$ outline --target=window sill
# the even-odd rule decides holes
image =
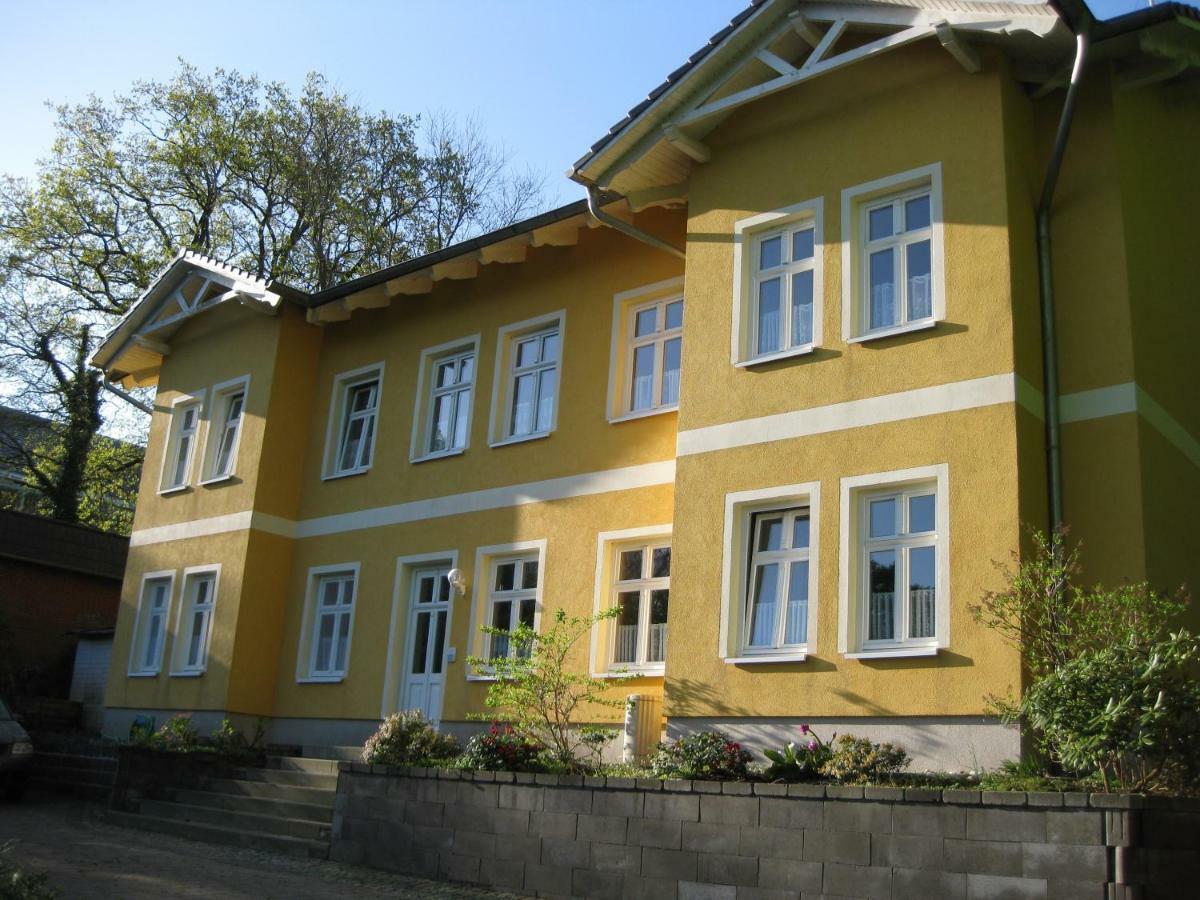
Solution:
[[[665,414],[678,412],[678,403],[673,405],[660,407],[632,412],[626,412],[614,417],[608,418],[608,424],[615,424],[642,419]]]
[[[322,481],[328,481],[365,474],[370,471],[371,466],[361,468],[331,473],[322,475]]]
[[[465,678],[469,682],[494,682],[498,680],[497,676],[494,674],[480,673],[468,673]]]
[[[332,684],[344,682],[345,675],[330,675],[328,676],[309,676],[296,679],[298,684]]]
[[[492,442],[488,445],[492,448],[498,448],[510,445],[547,438],[553,433],[553,429],[527,435],[515,436]]]
[[[916,322],[912,322],[902,325],[868,332],[858,335],[849,337],[845,340],[850,344],[861,343],[916,332],[933,329],[940,323],[938,319],[924,319]]]
[[[463,455],[467,447],[457,449],[427,454],[410,458],[410,463],[415,464],[459,456]]]
[[[235,477],[235,473],[229,473],[224,475],[216,476],[198,482],[200,486],[215,486],[232,481]]]
[[[157,677],[160,673],[159,669],[152,671],[131,671],[126,674],[130,678],[152,678]]]
[[[882,659],[916,657],[935,657],[939,652],[939,648],[935,646],[915,646],[913,647],[898,647],[894,648],[865,650],[849,653],[843,653],[842,656],[847,659],[860,660]]]
[[[189,678],[194,678],[199,677],[205,674],[206,669],[191,669],[189,670],[173,671],[169,673],[170,677]]]
[[[749,368],[781,360],[813,354],[818,347],[814,344],[807,344],[802,346],[791,348],[787,350],[740,360],[733,363],[735,368]]]
[[[723,661],[728,665],[745,665],[791,663],[805,662],[808,656],[807,651],[799,651],[774,654],[766,654],[727,658]]]
[[[645,666],[618,666],[599,673],[595,676],[602,679],[665,677],[665,663]]]
[[[157,496],[167,496],[184,493],[191,490],[191,486],[187,484],[183,484],[177,486],[161,489],[157,491]]]

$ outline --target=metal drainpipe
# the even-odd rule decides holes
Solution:
[[[1082,30],[1076,36],[1076,55],[1052,153],[1048,166],[1037,211],[1037,230],[1042,326],[1042,349],[1044,374],[1047,469],[1050,524],[1052,531],[1063,523],[1063,508],[1058,367],[1052,270],[1050,218],[1052,203],[1083,76],[1088,46],[1087,32]]]
[[[615,217],[603,211],[600,205],[599,189],[594,185],[587,185],[587,191],[589,212],[601,223],[620,231],[644,243],[675,256],[680,259],[685,259],[686,255],[684,251],[661,239]]]

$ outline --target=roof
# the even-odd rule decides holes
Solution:
[[[0,510],[0,558],[14,559],[50,567],[119,581],[123,578],[129,544],[129,538],[83,526],[7,510]]]

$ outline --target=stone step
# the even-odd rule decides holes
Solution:
[[[47,778],[40,776],[37,772],[33,772],[30,776],[28,784],[31,789],[39,790],[57,794],[64,794],[87,799],[106,801],[112,796],[112,783],[102,784],[70,781],[59,777]]]
[[[257,834],[283,836],[318,841],[329,841],[330,824],[326,822],[295,818],[285,818],[266,814],[235,811],[206,806],[146,799],[141,802],[139,813],[153,817],[240,830]]]
[[[203,786],[205,790],[218,793],[318,805],[333,808],[336,791],[325,788],[313,788],[254,780],[220,779],[213,778],[206,781]]]
[[[266,768],[287,771],[304,772],[312,774],[329,775],[336,776],[338,771],[338,760],[332,759],[313,758],[290,756],[268,756]]]
[[[330,805],[283,800],[266,797],[247,796],[223,792],[182,789],[176,789],[173,798],[179,803],[225,810],[315,821],[330,824],[332,817],[332,809]]]
[[[323,859],[328,858],[329,848],[328,841],[311,840],[274,834],[264,834],[256,832],[142,814],[109,810],[104,814],[107,821],[115,825],[168,834],[205,842],[227,844],[282,853],[288,855]]]
[[[280,785],[286,785],[327,790],[336,790],[337,782],[336,771],[332,774],[322,774],[303,771],[294,771],[265,768],[238,768],[230,771],[233,779],[244,781],[254,781]]]

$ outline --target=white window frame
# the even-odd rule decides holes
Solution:
[[[722,568],[722,598],[719,637],[719,654],[726,664],[745,665],[760,663],[803,662],[817,649],[820,606],[819,584],[820,552],[820,486],[819,481],[729,493],[725,497]],[[809,519],[808,578],[808,602],[805,643],[769,648],[751,648],[747,646],[748,611],[750,598],[755,516],[761,513],[798,509],[807,506]]]
[[[170,634],[170,614],[173,603],[174,585],[176,574],[174,570],[162,570],[143,573],[139,585],[138,605],[131,638],[127,672],[128,677],[155,677],[161,672],[168,635]],[[142,630],[147,628],[151,619],[146,609],[147,590],[151,582],[166,581],[167,585],[166,599],[162,614],[159,638],[154,663],[148,666],[138,664],[138,658],[144,655],[147,636]]]
[[[298,649],[296,683],[336,683],[344,681],[349,670],[352,657],[355,615],[359,605],[360,577],[360,562],[352,562],[313,567],[308,570],[305,602]],[[315,660],[317,652],[317,639],[321,616],[319,615],[320,587],[324,580],[336,576],[350,576],[353,594],[348,612],[349,618],[347,637],[345,668],[341,670],[332,669],[320,672],[315,670]]]
[[[841,479],[839,586],[839,651],[846,659],[862,659],[933,656],[950,645],[950,537],[949,469],[947,463]],[[889,642],[866,640],[867,596],[868,585],[866,571],[868,540],[867,504],[870,500],[905,493],[935,493],[935,530],[932,534],[936,548],[935,637],[927,639],[901,639]],[[930,533],[924,533],[913,538],[909,546],[927,544]]]
[[[460,455],[469,450],[475,403],[478,391],[481,335],[476,335],[424,349],[420,356],[409,460],[414,463]],[[436,397],[446,393],[456,393],[467,389],[471,391],[468,403],[465,441],[462,447],[435,451],[428,449],[432,436]],[[450,359],[464,357],[468,355],[475,357],[472,376],[469,382],[440,390],[436,385],[436,370],[440,364]],[[455,400],[456,413],[459,400]]]
[[[170,674],[174,677],[198,676],[206,672],[213,631],[220,579],[221,564],[187,567],[182,571],[180,601],[177,607],[174,645],[172,657],[173,663]],[[196,605],[192,587],[199,579],[211,576],[211,585],[203,628],[199,661],[190,665],[186,659],[192,642]]]
[[[683,292],[684,278],[679,276],[614,294],[613,315],[607,411],[608,422],[615,423],[678,411],[678,401],[668,404],[661,403],[662,378],[665,342],[677,338],[682,339],[684,326],[668,330],[665,326],[665,307],[676,302],[684,303],[684,316],[686,321],[686,300]],[[657,344],[655,357],[654,388],[658,403],[644,409],[633,410],[631,398],[635,348],[650,343]],[[634,338],[637,313],[652,306],[660,306],[663,328],[649,336]],[[681,377],[682,373],[682,348],[681,344]]]
[[[538,583],[532,594],[535,602],[533,630],[539,633],[543,610],[543,598],[547,574],[546,568],[547,538],[477,548],[475,557],[474,588],[470,627],[470,644],[473,656],[485,659],[489,657],[490,637],[481,631],[482,627],[491,623],[492,584],[496,565],[512,559],[536,557],[538,564]],[[496,679],[489,666],[475,668],[467,667],[467,681],[491,681]]]
[[[566,310],[554,312],[501,327],[498,333],[495,379],[493,385],[490,438],[489,445],[495,447],[548,437],[557,429],[559,404],[563,385],[563,366],[565,358],[565,340]],[[542,363],[518,372],[516,365],[516,344],[531,337],[548,334],[557,330],[558,338],[558,357],[554,364],[556,378],[550,425],[547,429],[519,435],[511,434],[511,410],[517,376],[541,367],[550,368]]]
[[[327,430],[323,480],[328,480],[362,474],[371,470],[376,458],[376,445],[382,419],[380,415],[385,365],[381,362],[335,375],[330,400],[330,409]],[[346,469],[339,469],[342,444],[349,424],[348,403],[353,389],[372,381],[377,381],[375,406],[371,414],[374,418],[369,445],[369,463],[361,465]]]
[[[731,363],[740,368],[810,354],[821,345],[823,339],[824,251],[823,198],[820,197],[738,220],[733,229],[733,292],[731,338]],[[814,253],[811,261],[787,262],[771,271],[770,278],[781,277],[781,333],[787,340],[780,350],[759,354],[756,349],[757,321],[758,247],[763,239],[781,233],[787,236],[809,227],[814,230]],[[808,270],[813,272],[812,340],[804,344],[790,345],[791,325],[791,274]],[[791,239],[784,241],[790,257]]]
[[[211,390],[210,410],[207,427],[201,485],[217,484],[236,477],[238,455],[245,423],[246,405],[249,395],[250,376],[246,375],[213,386]],[[217,472],[216,467],[229,424],[227,420],[233,399],[241,394],[241,409],[236,425],[236,429],[230,451],[228,472]]]
[[[946,318],[945,262],[942,166],[939,162],[842,190],[842,323],[844,340],[849,343],[858,343],[933,328]],[[931,257],[931,316],[869,331],[869,303],[867,211],[891,200],[898,202],[928,192],[930,199],[930,226],[928,232]],[[907,316],[907,282],[901,279],[897,284],[897,303]],[[903,279],[904,253],[899,253],[901,258],[895,269],[898,278]]]
[[[160,486],[157,492],[160,496],[181,492],[190,489],[193,478],[198,446],[201,440],[206,391],[202,390],[192,393],[181,394],[171,401],[171,409],[164,446],[162,463],[160,473]],[[174,463],[183,434],[182,430],[185,413],[190,409],[195,409],[195,424],[190,436],[190,441],[187,452],[183,480],[177,484],[168,480],[174,470]]]
[[[664,524],[601,532],[597,536],[597,558],[594,579],[593,614],[598,614],[614,605],[616,568],[621,550],[638,547],[671,545],[672,541],[672,524]],[[665,662],[653,664],[645,668],[637,668],[612,662],[613,652],[612,628],[612,623],[600,623],[591,631],[589,652],[589,673],[594,678],[620,678],[626,672],[642,675],[660,675],[665,673]]]

